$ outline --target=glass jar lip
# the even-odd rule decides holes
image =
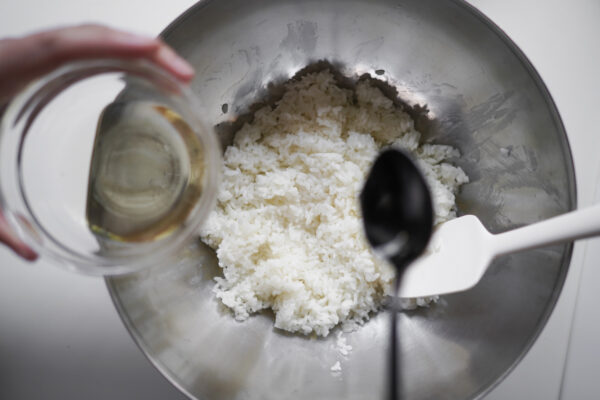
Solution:
[[[167,259],[185,246],[206,219],[216,203],[217,193],[221,169],[221,148],[214,129],[198,116],[207,115],[200,101],[188,86],[179,81],[162,69],[145,60],[103,59],[74,61],[60,67],[31,83],[8,104],[0,123],[0,150],[8,136],[17,136],[18,147],[11,150],[19,155],[12,161],[0,159],[0,168],[10,169],[17,175],[14,183],[0,181],[0,208],[10,226],[23,241],[41,256],[51,259],[60,266],[70,270],[91,275],[118,275],[137,271],[143,268],[155,265]],[[64,87],[89,77],[96,76],[105,73],[124,73],[148,80],[158,81],[183,100],[180,105],[186,108],[186,122],[190,125],[205,147],[206,177],[204,190],[198,202],[180,228],[157,241],[132,245],[138,251],[125,252],[123,256],[114,258],[93,254],[83,254],[72,249],[54,238],[36,218],[30,207],[25,193],[20,160],[22,146],[27,130],[16,129],[16,122],[24,118],[35,118],[35,113],[45,105],[40,103],[43,99],[38,93],[49,85],[64,83],[67,76],[76,77]],[[20,214],[19,209],[26,209],[31,214],[27,217]],[[47,241],[53,242],[56,250],[43,244]],[[17,196],[5,196],[9,192],[17,193]]]

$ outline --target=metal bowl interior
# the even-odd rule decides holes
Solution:
[[[537,73],[516,46],[497,27],[471,7],[460,1],[257,0],[202,1],[184,14],[163,33],[163,38],[195,65],[197,74],[192,87],[208,110],[207,120],[226,128],[255,101],[268,95],[268,83],[284,81],[308,64],[325,58],[347,76],[371,73],[395,88],[401,101],[412,108],[425,140],[457,146],[463,155],[456,161],[472,178],[458,196],[459,212],[476,214],[493,233],[538,221],[575,208],[576,198],[573,166],[566,135],[555,105]],[[197,243],[173,263],[107,282],[119,313],[143,352],[166,377],[190,397],[200,399],[350,399],[383,398],[385,391],[388,320],[381,313],[346,338],[353,350],[344,357],[336,346],[336,332],[324,339],[295,336],[274,329],[269,314],[257,315],[240,324],[218,304],[211,291],[213,277],[220,272],[212,251]],[[563,284],[571,256],[571,246],[567,244],[498,258],[475,289],[444,297],[433,307],[403,313],[399,318],[406,399],[470,399],[480,397],[501,380],[524,355],[545,324]],[[339,360],[342,370],[334,374],[329,368]]]

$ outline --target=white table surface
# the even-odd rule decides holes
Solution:
[[[63,271],[43,261],[32,264],[22,262],[5,249],[0,247],[0,399],[184,399],[146,360],[127,333],[114,309],[102,279],[81,276]],[[534,64],[553,96],[566,126],[575,162],[580,207],[600,201],[600,194],[596,190],[599,181],[600,115],[596,108],[600,103],[600,1],[472,0],[473,4],[498,24],[520,47]],[[596,399],[596,382],[600,377],[600,322],[596,305],[600,300],[600,269],[596,265],[600,259],[600,239],[581,242],[576,245],[569,274],[558,304],[542,334],[520,364],[485,399]],[[0,1],[0,37],[14,36],[57,25],[96,22],[155,36],[173,19],[195,2],[191,0],[50,0]]]

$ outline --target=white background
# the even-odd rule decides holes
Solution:
[[[0,247],[0,399],[184,399],[149,363],[130,338],[113,307],[102,279],[81,276],[63,271],[43,261],[28,265],[15,257],[7,250]],[[580,208],[600,201],[599,184],[600,106],[600,1],[472,0],[472,4],[489,17],[510,36],[532,61],[554,97],[566,127],[575,160]],[[553,315],[539,339],[524,359],[485,399],[597,399],[596,382],[600,377],[600,319],[597,305],[600,300],[600,239],[577,243],[566,284]],[[191,0],[49,0],[4,1],[0,2],[0,37],[15,36],[56,25],[89,22],[99,22],[155,36],[171,21],[195,2]]]

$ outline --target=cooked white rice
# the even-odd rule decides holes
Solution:
[[[379,309],[386,295],[390,294],[394,271],[386,262],[375,257],[364,238],[358,198],[366,173],[380,150],[387,146],[399,146],[415,154],[431,188],[435,207],[435,221],[439,223],[455,217],[455,191],[469,179],[461,169],[444,162],[448,158],[458,156],[458,151],[448,146],[419,144],[420,137],[411,118],[367,81],[359,82],[354,91],[339,87],[330,72],[322,71],[288,83],[282,99],[272,108],[268,106],[257,111],[253,122],[245,125],[236,133],[233,144],[225,150],[223,178],[216,208],[201,231],[202,239],[216,251],[224,277],[218,278],[214,290],[218,298],[235,313],[236,319],[243,320],[260,310],[271,308],[275,314],[275,327],[289,331],[326,336],[337,324],[363,323],[371,314]],[[434,299],[406,299],[405,306],[425,305]]]

